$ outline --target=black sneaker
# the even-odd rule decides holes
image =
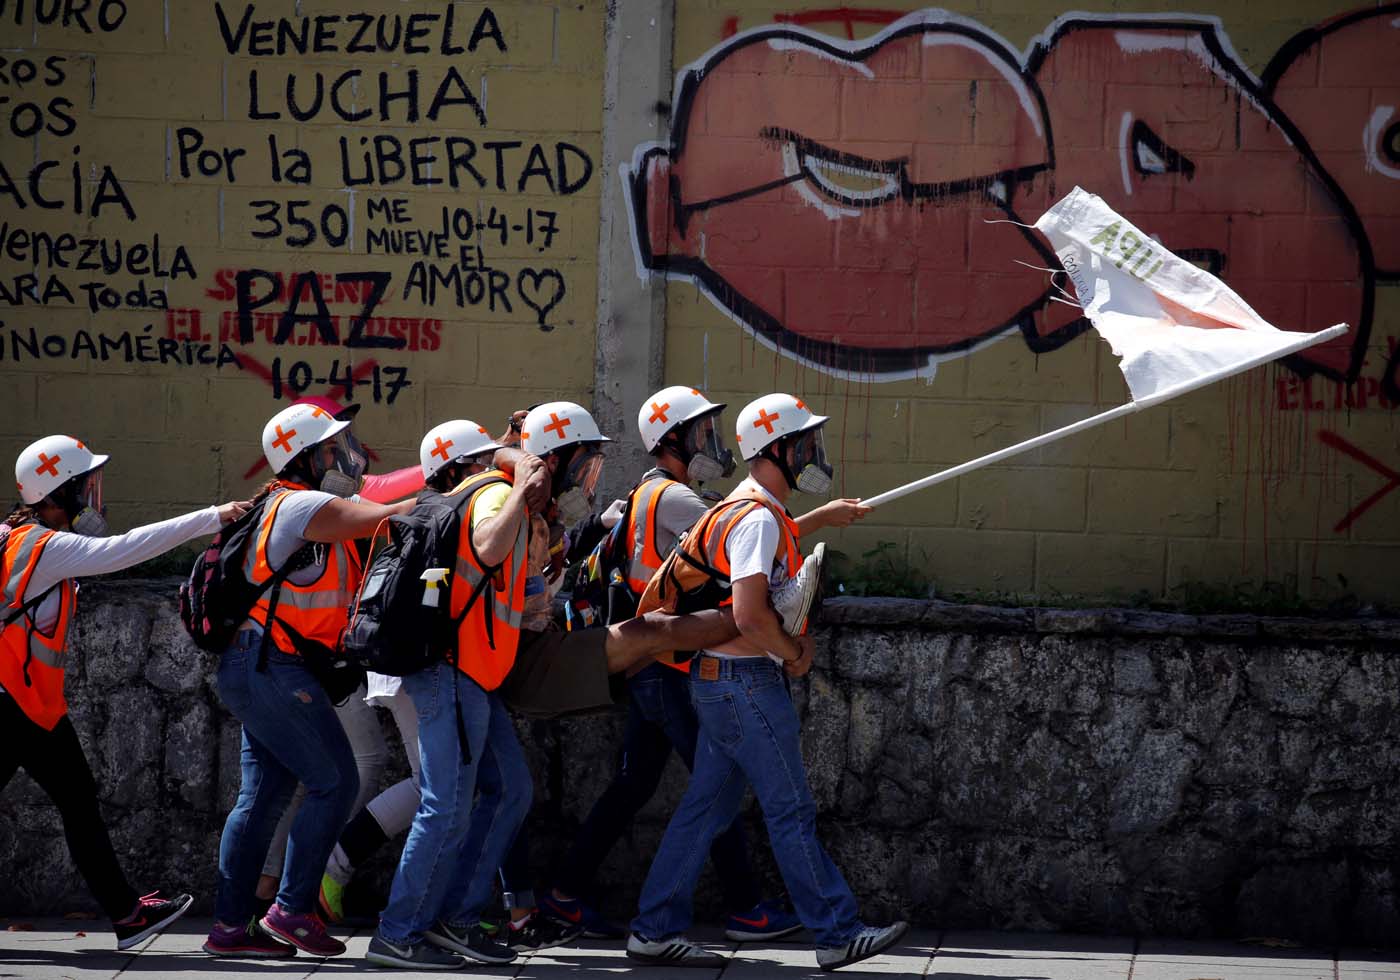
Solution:
[[[584,930],[582,925],[563,922],[534,909],[524,919],[512,923],[504,930],[505,936],[498,933],[495,937],[498,941],[503,938],[507,946],[513,949],[539,950],[568,944],[580,937]]]
[[[388,942],[376,931],[369,944],[366,954],[366,960],[382,966],[419,970],[456,970],[466,966],[466,959],[461,955],[441,948],[428,941],[402,945]]]
[[[185,913],[192,904],[192,896],[188,894],[179,894],[171,898],[163,898],[159,890],[139,898],[135,909],[127,918],[113,923],[113,928],[118,940],[117,950],[128,950],[158,933]]]
[[[816,957],[821,970],[832,971],[879,954],[894,945],[908,931],[908,922],[900,921],[885,927],[864,926],[851,940],[841,946],[816,949]]]
[[[439,922],[425,932],[425,939],[436,946],[458,953],[476,962],[495,965],[512,962],[518,955],[510,947],[490,937],[477,925],[461,929]]]
[[[647,964],[702,968],[724,968],[728,962],[726,957],[700,947],[683,936],[657,941],[648,940],[634,932],[629,935],[626,947],[626,954],[628,958]]]

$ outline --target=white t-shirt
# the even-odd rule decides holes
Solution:
[[[783,531],[773,513],[763,507],[757,507],[739,521],[730,532],[727,541],[727,553],[730,563],[730,581],[734,582],[759,574],[767,574],[770,590],[781,586],[788,578],[786,565],[779,551]],[[732,642],[719,645],[703,652],[720,657],[748,657],[755,656],[748,647]],[[751,478],[746,478],[739,487],[758,492],[780,509],[783,505],[771,494]],[[776,662],[782,663],[781,658],[769,652],[768,656]]]

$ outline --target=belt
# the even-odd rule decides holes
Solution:
[[[781,670],[768,656],[752,656],[732,658],[715,656],[700,652],[691,661],[690,676],[701,681],[710,681],[737,677],[743,674],[758,673]]]

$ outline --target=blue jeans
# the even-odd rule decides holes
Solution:
[[[599,866],[640,810],[655,795],[673,748],[687,768],[693,771],[700,724],[690,700],[688,675],[655,662],[629,679],[629,698],[620,765],[614,779],[593,806],[561,868],[556,885],[570,896],[589,896]],[[761,894],[750,867],[742,824],[736,820],[716,838],[710,851],[728,912],[741,915],[760,902]]]
[[[277,823],[300,781],[307,791],[289,831],[286,859],[276,903],[289,912],[299,914],[313,911],[326,862],[356,798],[359,780],[353,752],[331,702],[299,658],[269,647],[265,672],[257,670],[261,631],[242,630],[221,658],[215,683],[222,702],[242,724],[241,783],[238,798],[224,825],[219,854],[219,884],[214,911],[218,920],[230,925],[245,924],[253,914],[255,889]]]
[[[631,925],[632,931],[654,941],[680,935],[691,925],[693,892],[712,841],[736,819],[747,786],[752,785],[764,815],[774,856],[800,920],[814,933],[818,946],[840,946],[861,928],[855,900],[841,874],[816,838],[815,805],[805,777],[799,737],[799,726],[781,668],[766,658],[719,659],[717,680],[699,679],[700,656],[691,668],[691,696],[701,727],[691,782],[666,831],[642,889],[639,913]]]
[[[445,662],[404,678],[404,687],[418,711],[421,797],[378,929],[389,943],[415,944],[437,920],[458,928],[475,924],[492,896],[497,868],[507,854],[531,803],[532,783],[523,752],[504,704],[494,693],[488,693],[454,666]],[[471,758],[463,758],[458,730],[459,714]]]

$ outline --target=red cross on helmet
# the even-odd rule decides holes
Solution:
[[[738,414],[736,421],[736,436],[741,456],[746,461],[751,461],[761,453],[763,449],[785,436],[817,428],[828,422],[828,417],[815,415],[803,401],[789,394],[775,393],[763,396],[745,405]]]
[[[108,461],[108,455],[93,454],[81,441],[67,435],[52,435],[34,442],[21,451],[15,463],[16,482],[23,504],[33,505],[47,497],[70,479],[98,469]]]
[[[350,426],[350,420],[339,420],[331,412],[317,404],[299,403],[285,408],[272,417],[265,426],[262,435],[262,447],[266,458],[274,474],[281,474],[291,460],[303,450],[332,438]]]
[[[473,457],[502,448],[489,434],[486,428],[471,420],[455,419],[440,424],[428,432],[420,446],[420,459],[424,480],[430,480],[439,470],[450,462]]]
[[[530,411],[522,424],[521,447],[525,452],[541,457],[562,448],[581,443],[612,441],[601,434],[591,414],[580,405],[565,400],[540,404]]]
[[[721,411],[726,405],[711,402],[698,390],[686,385],[679,385],[666,388],[656,393],[643,403],[638,413],[638,426],[644,447],[648,452],[652,451],[665,435],[682,425],[705,415]]]

